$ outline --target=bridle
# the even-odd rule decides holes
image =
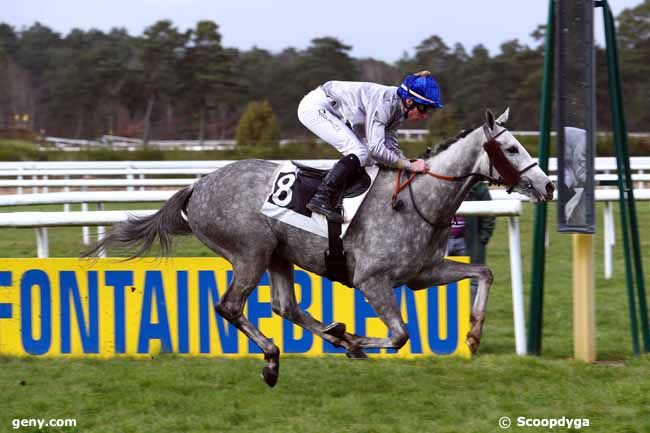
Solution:
[[[487,142],[482,145],[487,154],[490,163],[488,176],[482,175],[492,184],[508,186],[507,192],[509,195],[520,181],[523,174],[539,164],[536,161],[521,170],[517,170],[507,158],[501,149],[501,145],[496,139],[508,129],[504,128],[497,134],[490,138],[490,131],[486,123],[483,127],[485,135],[489,138]],[[498,172],[499,178],[494,179],[493,174],[494,168]]]
[[[400,211],[403,207],[403,202],[397,199],[399,193],[408,187],[410,197],[417,214],[430,225],[434,227],[449,227],[452,223],[447,223],[441,224],[430,221],[420,210],[417,205],[413,192],[411,183],[418,174],[426,174],[435,178],[446,181],[460,181],[473,176],[476,176],[483,180],[487,180],[490,185],[504,185],[508,186],[507,191],[509,195],[519,183],[523,174],[539,164],[536,162],[532,163],[521,170],[517,170],[508,159],[503,152],[497,138],[508,130],[502,124],[496,123],[504,128],[498,134],[491,136],[490,128],[484,123],[483,128],[487,141],[482,145],[488,155],[489,163],[489,175],[473,172],[459,176],[451,176],[439,174],[428,170],[424,173],[411,173],[403,184],[401,181],[403,169],[398,169],[397,174],[397,181],[396,188],[392,195],[391,204],[394,209]],[[499,177],[492,176],[495,169]]]

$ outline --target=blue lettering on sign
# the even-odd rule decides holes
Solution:
[[[259,327],[259,318],[271,318],[273,314],[271,304],[267,302],[259,302],[259,287],[258,287],[253,290],[247,301],[248,309],[248,319],[254,327]],[[249,353],[262,353],[262,351],[249,337],[248,342],[248,347]],[[268,273],[265,272],[257,286],[268,286],[269,284],[269,278]],[[231,273],[229,272],[229,278],[231,278]],[[269,337],[270,342],[274,340]]]
[[[458,342],[458,292],[457,283],[450,283],[445,287],[447,302],[446,308],[447,314],[447,336],[444,340],[440,338],[439,319],[439,310],[438,293],[439,287],[433,287],[428,289],[427,298],[429,317],[428,332],[429,346],[432,352],[441,355],[453,353],[456,350]]]
[[[33,269],[25,272],[22,277],[20,298],[21,308],[21,334],[23,347],[27,353],[34,355],[42,355],[49,351],[51,344],[51,291],[50,282],[47,274],[41,270]],[[40,310],[41,314],[40,327],[40,339],[33,338],[32,319],[32,286],[37,286],[39,290]]]
[[[321,280],[322,290],[322,311],[323,323],[327,325],[333,322],[334,313],[333,308],[334,303],[333,298],[333,283],[328,279],[323,276]],[[327,341],[323,339],[323,353],[345,353],[345,348],[341,347],[336,347]]]
[[[189,315],[188,306],[188,271],[177,271],[177,291],[178,323],[178,353],[189,353],[189,326],[188,313]]]
[[[61,353],[71,353],[71,320],[70,301],[72,301],[76,314],[77,322],[83,353],[99,353],[99,328],[98,315],[99,311],[98,290],[98,276],[97,271],[89,271],[87,274],[88,292],[88,318],[86,318],[83,310],[81,296],[74,271],[60,271],[59,275],[60,285],[61,329]]]
[[[126,353],[125,314],[125,295],[126,287],[133,285],[133,271],[106,271],[105,275],[106,285],[114,287],[114,321],[115,353]]]
[[[310,349],[313,343],[313,334],[304,329],[302,332],[302,337],[297,340],[294,336],[294,331],[296,327],[293,323],[285,319],[283,322],[283,348],[286,353],[305,353]],[[294,282],[300,286],[301,294],[301,299],[297,306],[306,314],[310,314],[305,311],[312,305],[312,288],[311,279],[305,271],[299,270],[294,271]]]
[[[12,287],[12,273],[9,271],[0,271],[0,287]],[[0,303],[0,319],[6,318],[8,319],[13,317],[12,304],[6,303]]]
[[[236,327],[228,322],[215,312],[214,306],[220,300],[214,271],[199,271],[199,327],[200,353],[210,353],[210,312],[212,311],[217,325],[217,329],[222,348],[222,353],[238,353],[238,339]],[[227,279],[230,281],[232,272],[229,270]]]
[[[171,339],[169,323],[164,292],[164,288],[161,271],[146,271],[145,275],[143,301],[138,344],[138,353],[149,353],[149,341],[152,339],[160,339],[163,352],[171,352]],[[158,319],[158,323],[152,323],[152,306],[155,305]],[[151,303],[153,298],[156,303]]]

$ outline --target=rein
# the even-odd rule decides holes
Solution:
[[[396,188],[392,195],[391,201],[393,208],[396,208],[396,203],[397,197],[401,191],[403,191],[406,187],[410,187],[412,181],[420,174],[426,174],[433,177],[441,180],[450,181],[458,181],[463,180],[471,176],[481,176],[486,178],[488,177],[479,173],[470,173],[466,175],[460,176],[451,176],[441,175],[428,170],[424,173],[411,173],[403,183],[401,183],[401,180],[403,169],[397,169],[397,179]]]
[[[416,212],[423,220],[433,227],[444,228],[451,226],[451,223],[447,224],[441,224],[430,221],[419,208],[415,199],[412,187],[412,180],[420,173],[412,173],[403,184],[401,181],[402,169],[399,169],[397,176],[397,184],[396,189],[392,196],[391,203],[392,208],[398,211],[402,209],[404,205],[403,201],[397,199],[398,194],[408,186],[411,201]],[[442,176],[428,171],[427,174],[443,180],[461,180],[459,178],[448,176]]]

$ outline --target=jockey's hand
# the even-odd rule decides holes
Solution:
[[[407,169],[411,172],[420,173],[425,173],[428,169],[426,162],[422,159],[418,159],[410,162],[410,167]]]

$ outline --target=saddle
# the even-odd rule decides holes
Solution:
[[[300,196],[308,199],[304,205],[311,199],[322,182],[329,172],[329,170],[320,169],[312,167],[293,161],[291,162],[297,167],[296,174],[296,182]],[[364,193],[372,183],[371,179],[362,167],[357,172],[351,175],[347,180],[346,186],[336,201],[340,203],[343,198],[349,198],[358,196]]]
[[[319,188],[328,171],[304,165],[294,161],[287,161],[278,167],[270,185],[270,192],[260,211],[265,215],[289,225],[318,235],[328,239],[330,247],[325,251],[326,275],[333,281],[339,281],[347,285],[351,284],[347,273],[345,253],[343,247],[342,238],[355,214],[359,209],[379,171],[377,167],[360,168],[358,172],[352,174],[348,177],[346,186],[336,199],[340,206],[345,208],[346,223],[342,224],[329,221],[321,215],[312,213],[306,206]]]
[[[329,248],[324,254],[327,271],[326,273],[328,278],[333,281],[338,281],[349,286],[351,283],[347,270],[346,263],[346,257],[341,238],[341,224],[328,221],[328,230]],[[306,204],[316,192],[322,181],[327,175],[329,171],[308,166],[292,161],[296,168],[296,182],[298,191],[303,190],[298,194],[308,199]],[[357,172],[353,173],[347,180],[346,186],[336,199],[336,202],[340,204],[344,198],[349,198],[358,196],[366,192],[372,181],[364,169],[360,168]]]

